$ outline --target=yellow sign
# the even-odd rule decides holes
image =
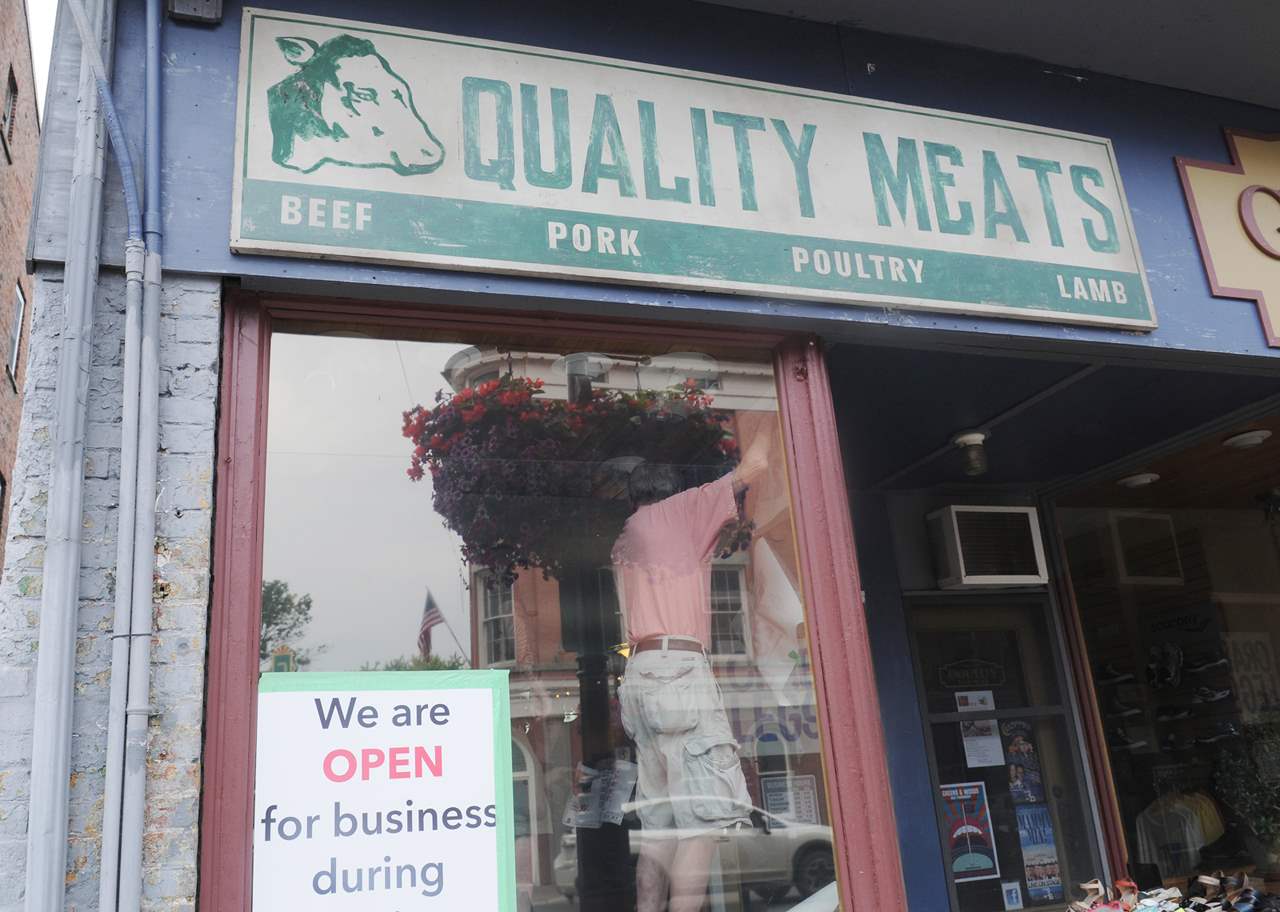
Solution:
[[[1269,346],[1280,347],[1280,135],[1264,135],[1229,130],[1225,131],[1233,162],[1228,164],[1180,158],[1176,159],[1214,296],[1256,300]]]

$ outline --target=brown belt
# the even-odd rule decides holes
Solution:
[[[647,638],[636,643],[632,651],[636,653],[645,651],[666,649],[679,651],[704,652],[704,646],[696,640],[688,638],[671,636],[670,637],[660,636]]]

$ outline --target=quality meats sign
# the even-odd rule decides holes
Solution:
[[[246,8],[243,18],[231,248],[237,252],[304,256],[630,283],[714,291],[1151,329],[1155,319],[1115,157],[1109,140],[1046,128],[611,59],[364,23]]]

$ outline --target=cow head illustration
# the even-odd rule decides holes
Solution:
[[[416,109],[409,86],[368,40],[343,33],[320,44],[304,37],[280,37],[275,40],[287,61],[297,70],[268,89],[268,112],[273,137],[272,158],[279,165],[309,174],[326,163],[363,168],[389,168],[402,175],[424,174],[434,171],[444,162],[445,150]]]

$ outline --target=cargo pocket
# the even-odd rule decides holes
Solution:
[[[648,727],[655,733],[672,734],[684,732],[694,728],[698,721],[698,708],[696,700],[694,666],[689,666],[670,677],[644,677],[639,697],[641,712]]]
[[[736,742],[724,735],[703,735],[689,738],[685,743],[684,764],[685,789],[689,795],[690,808],[697,817],[710,823],[728,823],[743,817],[746,813],[744,804],[748,798]]]

